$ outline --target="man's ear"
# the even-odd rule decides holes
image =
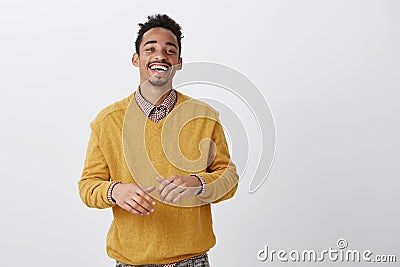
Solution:
[[[180,57],[178,61],[177,68],[177,70],[181,70],[182,68],[182,58]]]
[[[132,59],[132,63],[135,67],[139,67],[139,54],[135,52],[133,55]]]

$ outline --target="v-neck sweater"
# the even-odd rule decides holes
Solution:
[[[231,162],[228,148],[222,127],[218,119],[218,112],[208,105],[176,91],[178,95],[174,109],[160,122],[156,123],[147,118],[134,99],[134,93],[102,110],[91,123],[91,132],[82,175],[78,183],[80,197],[87,206],[93,208],[112,208],[113,218],[106,240],[106,251],[110,257],[124,263],[134,265],[171,263],[202,254],[214,246],[216,241],[212,226],[211,203],[215,203],[231,198],[237,190],[238,177],[235,165]],[[131,213],[108,201],[107,192],[111,183],[115,182],[139,184],[143,186],[158,185],[153,174],[166,178],[176,174],[188,176],[193,173],[201,175],[206,183],[206,190],[202,195],[183,200],[181,205],[170,205],[158,200],[156,190],[152,193],[156,203],[154,212],[149,215],[139,216]]]

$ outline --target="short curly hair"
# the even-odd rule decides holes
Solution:
[[[139,47],[142,40],[144,34],[148,31],[153,28],[159,27],[164,28],[170,30],[176,37],[178,42],[179,54],[180,57],[181,53],[181,40],[184,36],[182,34],[182,29],[180,25],[174,20],[167,15],[165,14],[156,14],[154,15],[150,15],[146,18],[149,19],[144,23],[140,23],[138,24],[140,28],[135,42],[136,53],[140,54],[139,53]]]

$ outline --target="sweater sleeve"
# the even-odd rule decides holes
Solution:
[[[213,130],[212,139],[215,145],[211,145],[210,154],[213,159],[208,167],[206,171],[198,174],[203,178],[206,184],[206,191],[198,197],[201,201],[209,203],[215,203],[232,198],[237,189],[239,177],[237,173],[235,164],[231,161],[228,147],[222,126],[218,120],[217,121]]]
[[[109,168],[107,162],[101,149],[100,140],[101,129],[97,119],[96,119],[90,124],[91,128],[91,133],[89,141],[81,179],[79,180],[78,185],[80,197],[84,203],[86,205],[91,208],[97,208],[102,209],[114,206],[116,206],[108,200],[107,196],[108,190],[111,184]]]

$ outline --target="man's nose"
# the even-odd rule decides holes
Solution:
[[[159,51],[155,56],[155,60],[157,60],[161,61],[166,59],[167,58],[165,54],[161,51]]]

